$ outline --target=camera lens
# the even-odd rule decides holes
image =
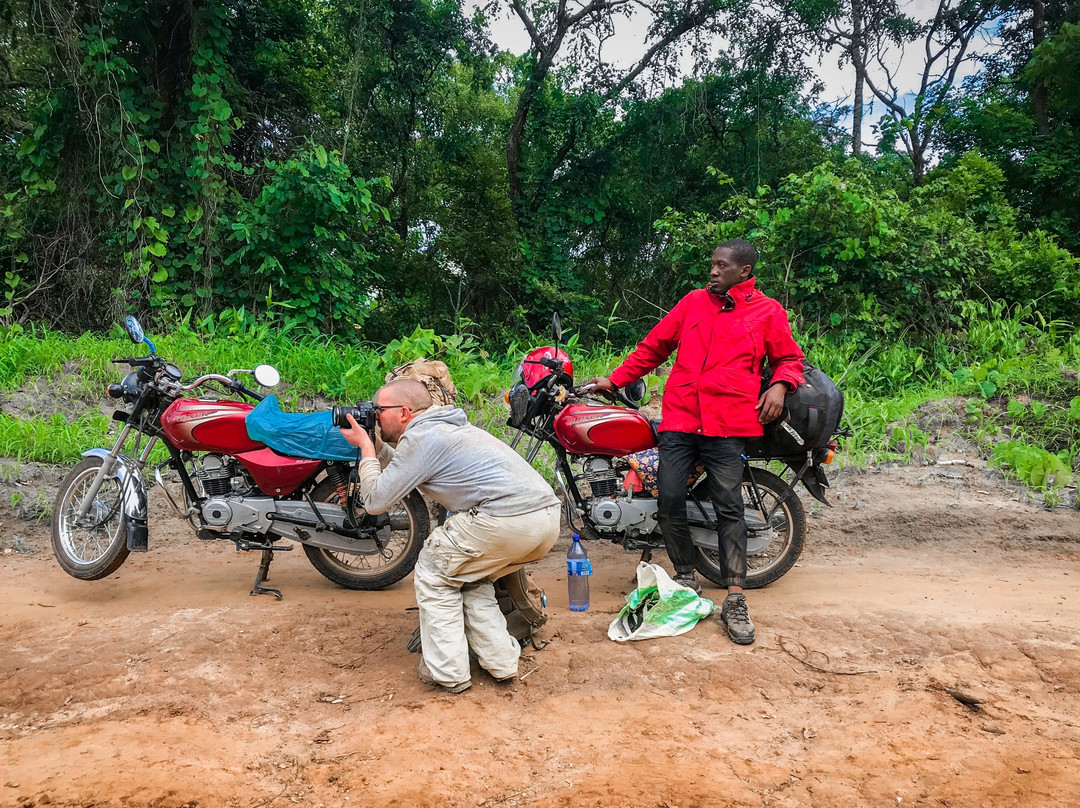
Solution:
[[[337,406],[332,409],[332,424],[339,428],[346,429],[351,428],[346,416],[351,415],[358,425],[370,433],[374,431],[376,422],[374,405],[367,401],[362,401],[353,406]]]
[[[344,429],[351,428],[346,416],[351,415],[359,422],[359,412],[356,406],[335,406],[332,410],[332,422],[334,426]]]

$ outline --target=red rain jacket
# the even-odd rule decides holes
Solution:
[[[657,324],[609,378],[618,387],[626,386],[662,364],[675,350],[679,351],[664,389],[660,430],[694,433],[718,437],[755,437],[764,434],[755,409],[761,393],[761,370],[766,357],[774,370],[773,381],[786,381],[794,390],[802,381],[803,353],[793,339],[786,311],[781,304],[756,290],[753,276],[729,289],[730,302],[701,288],[688,294]]]

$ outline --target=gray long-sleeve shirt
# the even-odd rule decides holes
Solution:
[[[395,450],[385,446],[378,458],[361,459],[358,476],[364,508],[370,513],[381,513],[414,489],[453,512],[476,510],[492,516],[517,516],[559,503],[549,485],[519,454],[494,436],[470,424],[462,409],[450,406],[434,406],[418,415],[405,429]],[[387,463],[383,469],[379,459]]]

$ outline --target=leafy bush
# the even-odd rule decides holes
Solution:
[[[1021,481],[1042,492],[1059,490],[1070,484],[1073,478],[1069,465],[1071,458],[1052,454],[1044,449],[1015,441],[1006,441],[996,445],[993,450],[993,462],[1014,472]]]
[[[937,333],[962,330],[969,320],[970,289],[982,289],[987,296],[1029,301],[1034,294],[1046,315],[1075,318],[1080,294],[1080,263],[1044,233],[1019,234],[1015,214],[1001,195],[1002,172],[972,153],[950,169],[932,173],[924,186],[912,190],[906,200],[889,187],[882,187],[859,160],[822,165],[806,173],[787,177],[776,189],[761,187],[754,195],[734,194],[718,217],[669,210],[655,225],[668,239],[666,254],[684,291],[700,285],[703,257],[726,238],[745,237],[759,249],[757,278],[764,290],[792,309],[803,328],[831,332],[838,341],[850,336],[865,346],[876,339],[931,338]]]

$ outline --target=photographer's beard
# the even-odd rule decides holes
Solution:
[[[384,443],[392,448],[396,448],[398,441],[397,439],[393,440],[389,440],[386,435],[383,434],[381,425],[376,425],[375,432],[376,444],[380,442]]]

